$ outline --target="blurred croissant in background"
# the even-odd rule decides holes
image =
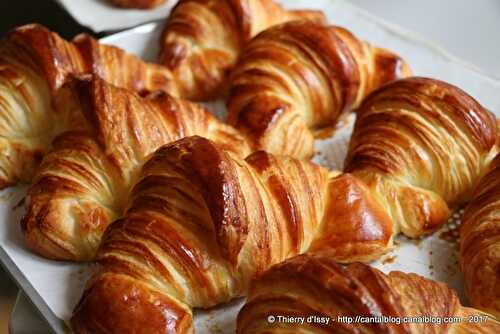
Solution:
[[[249,40],[260,32],[274,25],[293,20],[304,19],[319,22],[327,22],[323,12],[311,10],[286,10],[272,0],[180,0],[169,16],[160,41],[160,63],[170,69],[177,80],[178,88],[181,96],[193,100],[209,100],[223,96],[224,88],[226,79],[236,62],[242,50]]]

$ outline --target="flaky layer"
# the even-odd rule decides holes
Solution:
[[[396,231],[400,231],[409,236],[414,237],[433,231],[447,220],[450,210],[470,200],[472,191],[479,180],[486,170],[497,150],[495,143],[497,139],[496,121],[493,115],[487,111],[477,102],[459,88],[437,80],[422,78],[409,78],[386,85],[369,96],[358,109],[357,117],[346,160],[345,169],[366,182],[374,195],[392,217]]]
[[[11,31],[0,43],[0,130],[2,134],[0,141],[0,188],[22,182],[29,182],[37,165],[50,148],[52,140],[58,135],[67,130],[80,129],[83,123],[82,116],[75,110],[80,108],[60,90],[73,76],[91,74],[96,75],[117,86],[129,89],[143,94],[159,90],[168,91],[176,96],[176,89],[168,70],[158,65],[148,64],[116,47],[100,44],[90,36],[84,35],[77,36],[72,42],[65,41],[56,34],[39,25],[27,25]]]
[[[160,62],[171,70],[178,81],[180,93],[183,97],[193,100],[206,100],[222,96],[227,75],[234,65],[242,49],[253,36],[274,25],[291,20],[302,19],[308,19],[318,21],[327,21],[322,13],[314,11],[287,11],[271,0],[181,0],[172,11],[167,21],[160,43],[161,50]]]
[[[223,147],[245,157],[249,152],[247,144],[234,129],[220,122],[206,110],[192,103],[163,95],[150,98],[143,98],[127,90],[115,87],[98,78],[70,83],[67,88],[72,101],[82,109],[78,112],[86,117],[80,126],[82,130],[66,132],[55,141],[53,150],[45,157],[36,173],[28,193],[27,211],[22,221],[23,232],[28,245],[38,253],[46,257],[62,260],[87,261],[93,259],[103,233],[108,224],[122,214],[130,188],[136,179],[138,171],[149,155],[162,145],[190,135],[201,135],[212,139]]]
[[[342,267],[328,256],[302,255],[275,266],[270,269],[252,284],[246,304],[238,315],[237,333],[243,334],[258,333],[309,333],[363,333],[446,334],[495,333],[500,330],[500,323],[477,310],[462,307],[454,291],[442,283],[435,282],[414,274],[392,272],[387,275],[369,266],[357,263]],[[286,323],[277,317],[304,317],[304,323]],[[483,321],[479,322],[469,321],[471,313],[482,317]],[[436,324],[423,322],[424,317],[431,318],[442,323]],[[329,319],[328,323],[310,319],[313,316]],[[380,320],[380,316],[386,316],[385,322]],[[269,321],[271,315],[276,321]]]
[[[161,294],[167,299],[179,301],[172,310],[161,309],[165,317],[172,317],[178,308],[211,307],[245,294],[251,280],[262,274],[267,268],[292,256],[306,252],[330,252],[331,256],[342,261],[369,260],[380,255],[390,247],[392,240],[390,220],[366,194],[366,187],[349,175],[332,173],[309,162],[282,156],[274,156],[264,152],[255,152],[243,161],[206,139],[199,137],[188,137],[160,148],[143,167],[139,180],[132,190],[125,215],[108,228],[98,253],[100,269],[89,282],[85,293],[73,318],[73,327],[83,333],[117,333],[116,328],[123,328],[126,320],[120,316],[123,306],[117,301],[125,299],[127,295],[108,284],[112,292],[104,293],[103,278],[120,286],[123,279],[137,288],[147,286],[149,291]],[[100,301],[116,314],[105,318],[92,306]],[[149,298],[139,295],[137,303],[144,304]],[[166,333],[163,327],[156,327],[156,333]],[[142,314],[136,314],[138,323],[144,321]],[[353,216],[343,216],[344,210],[353,212]],[[153,314],[160,313],[159,307]]]
[[[489,171],[482,179],[478,185],[472,200],[466,208],[462,221],[460,233],[460,262],[465,280],[467,294],[473,306],[500,317],[500,198],[500,155],[493,160]]]
[[[283,24],[264,31],[251,41],[243,51],[231,76],[228,106],[230,122],[247,136],[256,149],[303,158],[312,157],[314,144],[314,131],[327,127],[335,127],[336,123],[343,112],[356,108],[364,97],[373,90],[386,83],[411,74],[408,66],[400,57],[386,50],[374,47],[358,39],[346,29],[303,20]]]

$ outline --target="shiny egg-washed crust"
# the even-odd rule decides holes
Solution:
[[[428,334],[491,334],[500,332],[500,324],[490,316],[474,309],[461,306],[455,292],[443,284],[416,275],[394,271],[387,275],[367,265],[356,263],[343,267],[339,265],[329,256],[308,254],[296,257],[272,267],[251,285],[247,302],[238,315],[237,334],[283,334],[287,333],[302,334]],[[309,322],[302,325],[279,322],[269,323],[267,319],[271,315],[294,316],[307,318],[313,315],[330,318],[329,324]],[[350,317],[353,321],[358,317],[380,317],[381,315],[401,320],[400,324],[388,321],[380,323],[346,322],[337,317]],[[441,320],[441,324],[418,323],[418,319],[404,323],[405,317],[426,317]],[[473,316],[482,316],[481,321],[474,320]]]
[[[186,136],[199,135],[212,139],[224,148],[244,157],[249,154],[249,147],[233,128],[220,122],[205,109],[193,103],[163,95],[144,98],[127,90],[110,85],[96,76],[94,79],[76,80],[68,84],[71,100],[81,108],[80,113],[86,117],[78,131],[69,131],[56,138],[53,150],[45,156],[35,174],[28,192],[27,211],[22,220],[22,229],[27,245],[37,253],[50,259],[81,261],[92,260],[94,256],[105,228],[123,212],[127,195],[139,169],[148,156],[161,146]]]
[[[372,46],[358,39],[346,29],[303,20],[286,23],[264,31],[251,41],[243,51],[230,79],[230,90],[228,102],[229,122],[245,134],[256,149],[261,149],[273,153],[287,154],[300,158],[310,158],[314,151],[314,131],[327,127],[334,127],[343,112],[357,107],[366,95],[383,84],[410,75],[411,71],[402,58],[390,51]]]
[[[393,219],[395,233],[402,232],[409,237],[417,237],[433,231],[446,222],[451,210],[469,201],[475,186],[486,171],[496,152],[497,129],[495,117],[471,97],[457,87],[437,80],[416,77],[397,81],[386,85],[369,96],[359,108],[345,164],[345,171],[354,174],[366,183],[374,196]]]
[[[167,2],[165,1],[167,0],[109,0],[110,3],[118,7],[125,8],[146,9],[151,9],[159,6]]]
[[[0,131],[2,135],[0,139],[0,188],[15,184],[20,181],[29,182],[36,166],[49,148],[52,140],[64,131],[78,127],[81,122],[81,115],[75,114],[72,102],[60,97],[60,89],[72,75],[95,74],[115,85],[143,93],[150,91],[163,90],[175,94],[169,71],[157,65],[145,63],[135,56],[130,55],[115,47],[101,44],[88,35],[79,35],[71,42],[66,41],[43,26],[33,24],[20,27],[10,32],[0,43]]]
[[[473,306],[491,313],[500,318],[500,154],[493,161],[489,171],[480,182],[474,195],[474,199],[469,203],[465,210],[460,231],[460,262],[466,285],[466,292]]]
[[[318,11],[297,10],[291,11],[286,10],[276,3],[270,0],[180,0],[169,16],[160,41],[161,52],[160,57],[160,62],[170,69],[178,80],[178,88],[183,97],[193,100],[206,100],[222,96],[227,75],[234,65],[242,49],[249,40],[260,32],[274,25],[292,20],[303,19],[326,22],[324,14]]]
[[[185,323],[192,321],[191,308],[208,308],[245,294],[250,281],[272,265],[305,251],[318,252],[328,251],[331,257],[342,261],[369,260],[386,251],[392,242],[390,220],[367,195],[367,188],[350,175],[329,171],[310,162],[282,156],[274,156],[262,151],[254,153],[243,160],[201,137],[188,137],[160,148],[144,166],[138,181],[131,192],[128,208],[122,218],[110,225],[106,232],[98,252],[99,270],[88,282],[83,296],[74,313],[71,324],[76,333],[192,333],[192,328]]]

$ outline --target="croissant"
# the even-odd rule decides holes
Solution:
[[[80,107],[80,113],[86,117],[78,130],[69,131],[56,138],[53,150],[45,156],[34,176],[33,183],[28,191],[27,210],[21,222],[22,229],[27,245],[38,254],[51,259],[62,260],[84,261],[93,259],[103,233],[107,225],[122,214],[129,189],[132,185],[142,164],[152,152],[162,145],[183,137],[197,134],[210,138],[225,148],[245,157],[249,152],[248,146],[235,130],[219,121],[206,110],[192,103],[165,95],[143,98],[127,90],[115,87],[96,77],[69,83],[72,100]]]
[[[437,80],[422,78],[411,78],[399,80],[384,86],[369,96],[359,108],[345,163],[345,171],[351,173],[365,182],[369,188],[371,193],[385,209],[394,223],[394,233],[402,232],[409,237],[417,237],[434,230],[446,222],[451,209],[458,207],[471,199],[473,190],[498,150],[495,144],[497,137],[497,130],[495,117],[487,111],[475,100],[457,87]]]
[[[141,92],[163,90],[175,93],[175,87],[170,79],[170,72],[157,65],[147,64],[115,47],[100,44],[94,39],[86,35],[80,35],[72,42],[67,42],[41,25],[27,25],[11,31],[0,43],[0,130],[2,134],[0,141],[0,188],[15,184],[20,181],[29,182],[36,167],[49,148],[52,141],[57,135],[80,124],[81,116],[75,113],[68,100],[59,96],[60,89],[70,76],[93,73],[118,86]]]
[[[263,32],[251,41],[243,51],[231,77],[228,105],[229,115],[228,120],[248,137],[254,148],[304,158],[310,158],[314,151],[314,131],[334,125],[344,111],[356,108],[364,97],[374,89],[392,80],[410,75],[411,71],[404,60],[390,51],[372,46],[358,39],[344,28],[325,25],[309,21],[295,21],[271,28]]]
[[[166,2],[166,0],[110,0],[111,3],[116,6],[124,8],[146,9],[151,9],[159,6]]]
[[[192,308],[207,308],[245,294],[250,281],[272,265],[304,251],[330,251],[333,257],[346,261],[368,260],[387,249],[392,239],[389,233],[391,221],[366,193],[366,187],[349,175],[331,172],[310,162],[283,156],[275,156],[259,151],[242,160],[206,139],[199,137],[188,137],[160,148],[143,167],[138,183],[133,188],[124,216],[109,226],[101,243],[97,257],[100,268],[87,284],[83,297],[75,309],[71,322],[75,333],[192,333]]]
[[[206,100],[220,97],[228,73],[234,65],[243,47],[251,38],[267,28],[280,23],[292,20],[303,19],[326,22],[324,14],[318,11],[286,10],[271,0],[180,0],[169,16],[160,41],[160,62],[169,68],[178,80],[178,88],[182,96],[191,100]]]
[[[393,271],[387,275],[367,265],[356,263],[344,267],[337,265],[328,255],[307,255],[296,257],[273,267],[252,283],[247,301],[237,317],[237,334],[266,333],[309,333],[357,333],[372,334],[389,333],[422,334],[491,334],[500,332],[500,323],[490,316],[477,310],[460,305],[456,293],[445,285],[416,275]],[[303,318],[303,323],[286,323],[285,317]]]
[[[473,199],[465,209],[460,232],[460,262],[466,285],[466,292],[473,306],[490,313],[500,319],[500,230],[498,220],[498,216],[500,200],[500,155],[497,155],[490,167],[490,171],[482,178],[477,187]]]

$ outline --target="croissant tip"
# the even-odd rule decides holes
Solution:
[[[75,308],[70,322],[75,334],[92,334],[105,332],[122,333],[136,333],[140,332],[155,333],[192,333],[193,316],[189,308],[181,302],[156,291],[151,287],[147,286],[132,278],[125,275],[107,273],[91,278],[83,296]]]

